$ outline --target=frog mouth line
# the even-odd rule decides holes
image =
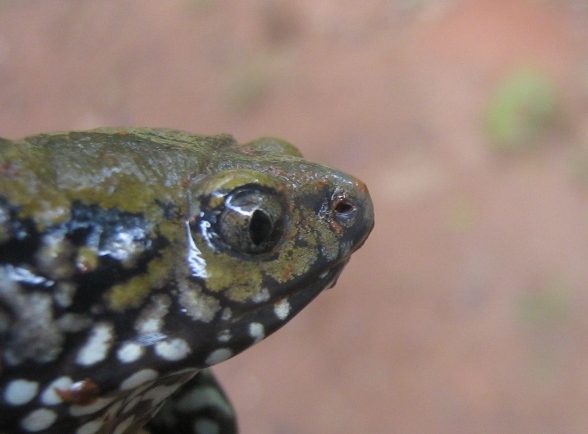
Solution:
[[[332,288],[336,283],[349,259],[348,258],[332,266],[328,270],[308,277],[302,281],[295,284],[299,288],[287,290],[255,306],[240,315],[233,317],[229,323],[229,327],[233,330],[243,330],[244,326],[257,322],[262,323],[265,327],[267,336],[275,331],[289,321],[313,300],[324,290]],[[285,302],[288,307],[286,315],[283,310],[278,314],[277,305],[284,305]]]

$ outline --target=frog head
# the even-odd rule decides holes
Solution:
[[[234,355],[266,337],[288,321],[324,289],[333,286],[351,254],[361,246],[373,228],[373,206],[366,187],[361,181],[336,169],[304,160],[294,147],[280,140],[263,138],[237,148],[229,170],[217,170],[209,175],[195,179],[190,188],[190,217],[186,223],[186,268],[188,272],[179,288],[179,300],[184,313],[196,321],[209,321],[211,333],[199,334],[200,339],[206,335],[207,345],[196,345],[207,350],[202,356],[205,365],[211,365]],[[221,160],[215,164],[222,166],[225,162]]]

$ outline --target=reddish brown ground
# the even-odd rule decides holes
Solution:
[[[354,257],[336,288],[325,293],[285,329],[217,369],[239,412],[243,434],[350,433],[588,433],[588,171],[579,158],[588,148],[588,12],[584,1],[479,0],[363,1],[178,0],[163,2],[97,0],[32,2],[23,0],[0,2],[0,135],[11,138],[44,131],[115,125],[164,126],[202,133],[232,132],[241,142],[262,135],[277,135],[297,144],[307,157],[350,171],[368,182],[376,205],[377,225],[370,240]],[[492,91],[502,77],[522,67],[541,70],[558,82],[562,122],[538,140],[538,149],[514,154],[498,152],[483,135],[483,116]]]

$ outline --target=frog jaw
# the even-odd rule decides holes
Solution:
[[[324,290],[333,287],[348,260],[345,260],[317,276],[306,277],[305,282],[300,282],[297,289],[291,288],[287,295],[272,297],[263,301],[258,301],[258,305],[232,317],[221,323],[216,337],[218,348],[211,354],[222,354],[230,358],[264,339],[282,327],[305,307]],[[207,357],[207,365],[218,363],[218,361]]]
[[[230,358],[262,340],[280,328],[324,290],[334,286],[340,274],[354,252],[363,245],[373,227],[373,207],[365,186],[361,181],[335,171],[330,177],[317,182],[317,189],[300,196],[300,200],[289,207],[290,214],[286,219],[283,242],[270,252],[259,256],[236,253],[215,244],[216,239],[210,236],[208,220],[196,220],[186,232],[192,250],[191,267],[192,278],[199,278],[202,283],[204,296],[216,301],[216,312],[208,330],[204,345],[195,345],[200,351],[196,358],[206,367]]]

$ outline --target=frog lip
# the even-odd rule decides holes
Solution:
[[[285,320],[276,318],[272,319],[271,323],[276,323],[275,330],[288,321],[315,298],[324,290],[332,288],[336,283],[341,273],[349,259],[338,262],[327,269],[318,273],[313,273],[301,281],[297,282],[285,290],[271,296],[266,300],[260,303],[256,303],[240,315],[236,315],[229,321],[232,327],[238,324],[253,322],[252,318],[267,318],[267,314],[271,317],[275,316],[273,312],[276,304],[287,300],[290,305],[290,312]]]
[[[277,295],[268,300],[268,303],[275,303],[275,302],[285,298],[289,298],[298,294],[306,293],[310,296],[313,294],[312,298],[316,297],[321,291],[329,289],[335,286],[339,277],[349,260],[349,258],[344,259],[332,265],[325,270],[318,273],[314,273],[306,278],[301,282],[294,285],[299,288],[290,291],[286,291],[286,294],[291,294],[284,296],[283,294]]]
[[[286,324],[323,291],[334,286],[348,260],[348,258],[331,265],[327,268],[311,274],[300,280],[291,284],[278,293],[272,294],[265,300],[256,302],[251,300],[244,305],[236,306],[230,318],[219,323],[217,329],[218,335],[231,336],[231,351],[235,355],[270,335]],[[261,325],[262,334],[253,334],[250,330],[258,330]]]
[[[331,283],[327,286],[324,288],[327,289],[327,290],[333,288],[336,284],[342,272],[346,265],[349,261],[350,258],[347,258],[347,259],[338,264],[337,265],[333,270],[334,270],[334,274],[331,278]]]

